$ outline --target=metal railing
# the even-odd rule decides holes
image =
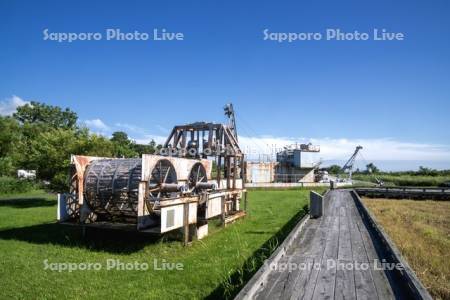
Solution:
[[[277,182],[289,182],[291,183],[298,182],[305,177],[306,174],[281,174],[278,173],[274,174],[274,181]]]

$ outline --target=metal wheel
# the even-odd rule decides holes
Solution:
[[[177,185],[177,177],[175,169],[170,161],[166,159],[160,159],[156,164],[152,171],[151,176],[149,183],[149,193],[153,201],[159,201],[159,199],[165,197],[169,197],[171,193],[176,191]]]
[[[189,175],[188,180],[188,187],[190,192],[194,191],[196,187],[197,183],[204,182],[208,182],[206,170],[203,165],[204,164],[198,163],[196,163],[192,168]]]

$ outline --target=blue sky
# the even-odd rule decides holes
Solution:
[[[321,156],[323,160],[343,160],[358,142],[365,143],[366,159],[379,161],[387,169],[415,168],[419,163],[441,168],[450,166],[450,25],[448,1],[253,1],[117,1],[113,4],[108,1],[4,1],[0,1],[0,33],[2,44],[0,51],[0,113],[23,101],[35,100],[55,105],[68,106],[79,114],[80,121],[97,132],[108,134],[114,130],[125,130],[138,141],[164,137],[173,125],[200,120],[223,121],[222,105],[232,100],[237,110],[239,132],[246,144],[255,145],[260,149],[274,141],[278,144],[312,140],[323,145]],[[404,33],[404,41],[298,41],[290,43],[263,40],[265,28],[272,32],[323,32],[329,28],[338,28],[345,32],[372,32],[374,28]],[[117,28],[124,32],[138,31],[152,33],[155,28],[184,34],[184,41],[80,41],[60,43],[43,39],[43,29],[53,32],[104,32],[109,28]]]

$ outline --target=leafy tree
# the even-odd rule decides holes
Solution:
[[[419,170],[416,174],[418,175],[429,176],[434,176],[438,175],[439,172],[437,170],[429,168],[422,166],[421,167],[420,165]]]
[[[88,129],[85,128],[80,130],[76,133],[76,137],[80,141],[79,148],[77,153],[71,153],[74,154],[79,154],[92,156],[103,157],[110,157],[114,156],[114,146],[113,142],[109,139],[101,135],[94,134],[90,134]]]
[[[116,131],[118,132],[114,132],[112,135],[111,141],[118,144],[123,145],[129,145],[130,143],[130,141],[128,137],[127,133],[120,131]]]
[[[128,136],[125,132],[119,131],[112,133],[111,143],[112,142],[113,142],[114,148],[114,156],[117,157],[134,157],[138,156],[138,153],[134,148],[135,143],[133,141],[129,140]]]
[[[0,117],[0,175],[13,175],[17,168],[33,169],[37,171],[38,179],[50,181],[52,190],[63,191],[68,190],[68,170],[71,154],[76,154],[103,157],[135,157],[144,153],[154,153],[162,145],[157,145],[153,140],[147,145],[139,145],[132,141],[125,132],[114,132],[110,140],[102,135],[91,134],[87,128],[80,128],[76,125],[77,119],[77,114],[67,108],[63,110],[59,107],[35,102],[19,107],[13,117]]]
[[[342,173],[342,170],[340,166],[335,164],[336,165],[332,165],[328,167],[328,172],[331,174],[338,174]]]
[[[36,139],[32,139],[31,150],[28,154],[27,158],[29,166],[37,170],[37,174],[40,179],[52,182],[50,188],[57,191],[66,191],[68,188],[68,171],[70,163],[70,158],[71,154],[76,154],[103,157],[109,157],[113,156],[114,148],[114,144],[108,139],[102,136],[91,134],[86,129],[78,131],[69,129],[51,129],[51,130],[40,132]]]
[[[70,163],[70,154],[77,153],[80,145],[80,140],[75,138],[75,134],[74,130],[56,129],[40,132],[37,138],[31,141],[31,150],[28,154],[28,165],[37,170],[37,174],[40,179],[50,181],[52,189],[60,191],[67,189],[68,181],[68,167]]]
[[[85,155],[101,157],[112,157],[114,153],[114,145],[111,143],[112,142],[103,136],[93,134],[95,135],[90,135],[88,140],[87,147],[86,151],[79,152],[84,154]]]
[[[9,117],[4,117],[0,116],[0,157],[4,157],[14,151],[14,144],[20,139],[19,132],[19,125],[16,120]]]
[[[76,129],[76,123],[78,118],[76,113],[67,108],[64,110],[57,106],[53,106],[33,101],[29,104],[24,105],[17,108],[17,112],[13,114],[13,117],[23,124],[29,123],[33,124],[37,124],[47,126],[54,128],[72,129]]]
[[[133,146],[134,150],[138,153],[139,156],[142,156],[142,154],[153,154],[156,152],[157,146],[155,141],[153,140],[151,140],[149,144],[146,145],[142,144],[134,144]]]
[[[366,171],[367,173],[371,173],[376,174],[374,173],[378,173],[381,171],[372,163],[370,163],[366,165]]]
[[[77,119],[77,114],[68,108],[64,110],[59,107],[37,102],[31,102],[31,103],[17,108],[17,112],[13,114],[13,118],[20,123],[20,139],[17,143],[17,148],[18,150],[16,163],[17,167],[29,169],[36,169],[39,175],[39,165],[36,159],[30,159],[30,154],[34,153],[36,157],[36,146],[38,145],[37,141],[41,138],[43,133],[48,133],[58,129],[65,130],[69,130],[73,137],[78,129],[76,125]]]
[[[15,169],[17,157],[17,145],[20,139],[20,127],[17,121],[12,118],[8,117],[4,117],[0,116],[0,176],[11,175],[15,172]]]

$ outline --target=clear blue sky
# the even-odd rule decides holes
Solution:
[[[64,1],[18,1],[0,0],[0,101],[15,95],[27,101],[34,100],[72,108],[82,120],[100,119],[106,124],[125,123],[144,128],[150,133],[163,135],[159,127],[171,128],[174,124],[200,120],[222,121],[222,105],[229,100],[234,102],[239,114],[259,135],[294,137],[365,139],[391,138],[403,142],[450,145],[450,2],[441,0],[431,1],[156,1]],[[118,28],[124,31],[152,32],[155,28],[184,33],[184,41],[170,42],[142,41],[91,41],[64,43],[43,40],[43,31],[46,27],[52,32],[103,32],[108,28]],[[405,41],[308,41],[285,43],[263,40],[263,32],[266,28],[273,32],[322,32],[328,28],[339,28],[345,31],[371,32],[375,28],[405,33]]]

